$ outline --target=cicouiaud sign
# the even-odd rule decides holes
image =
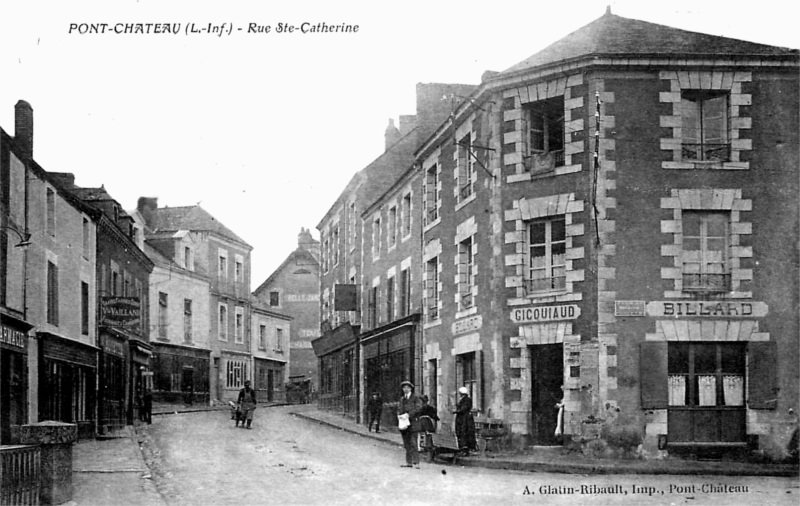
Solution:
[[[570,320],[578,318],[581,313],[579,306],[574,304],[567,305],[543,306],[536,306],[513,309],[510,314],[511,320],[515,323],[533,323],[564,320]]]

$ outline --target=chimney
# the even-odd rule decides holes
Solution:
[[[401,136],[405,136],[412,130],[416,127],[416,115],[401,115],[399,118],[399,129]]]
[[[19,100],[15,106],[15,139],[18,145],[22,150],[22,156],[27,159],[32,159],[33,141],[33,110],[30,104],[23,100]]]
[[[389,123],[385,131],[385,150],[387,150],[399,140],[401,136],[401,134],[397,127],[396,127],[392,118],[390,118]]]
[[[50,172],[48,173],[57,185],[65,189],[71,189],[75,188],[75,176],[71,173],[66,173]]]
[[[157,197],[140,197],[137,202],[137,210],[144,220],[147,226],[152,226],[153,212],[157,209],[158,205],[157,203],[158,199]]]
[[[309,230],[305,228],[301,228],[301,230],[298,236],[298,249],[309,249],[307,248],[315,242]]]

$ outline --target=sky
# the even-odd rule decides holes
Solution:
[[[661,2],[590,0],[559,2],[496,0],[484,2],[406,0],[402,2],[297,0],[293,2],[120,0],[114,1],[7,2],[0,17],[0,127],[14,135],[14,104],[22,98],[34,108],[34,159],[49,172],[73,172],[80,187],[104,186],[123,207],[133,211],[140,196],[157,197],[159,206],[200,205],[253,246],[251,287],[258,287],[296,247],[300,227],[309,228],[318,239],[316,227],[352,176],[384,151],[384,131],[390,118],[415,112],[415,85],[421,82],[478,84],[484,70],[502,71],[603,15],[607,6],[617,15],[699,32],[785,47],[800,48],[800,33],[785,1],[702,0]],[[116,24],[153,23],[180,24],[180,34],[113,34]],[[300,24],[359,25],[356,33],[300,33]],[[191,22],[196,29],[224,24],[223,33],[185,33]],[[108,34],[80,33],[84,26],[106,22]],[[269,33],[248,33],[251,25],[270,28]],[[298,27],[295,32],[278,31],[280,24]]]

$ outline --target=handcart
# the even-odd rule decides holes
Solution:
[[[437,431],[437,424],[430,416],[423,416],[419,418],[421,431],[418,434],[418,448],[420,452],[424,454],[427,462],[432,462],[437,455],[450,455],[450,461],[452,461],[461,453],[459,447],[454,431],[446,427],[442,426],[440,431]]]

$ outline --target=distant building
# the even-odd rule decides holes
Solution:
[[[288,337],[291,359],[289,363],[288,378],[297,383],[310,380],[315,390],[317,383],[317,361],[310,342],[319,335],[319,241],[315,241],[307,229],[301,229],[297,247],[282,263],[253,293],[263,307],[292,317],[291,331]]]
[[[209,378],[209,390],[212,401],[235,400],[245,380],[252,379],[251,341],[250,254],[252,247],[198,205],[182,207],[157,207],[157,198],[139,198],[137,212],[146,225],[146,242],[163,255],[180,264],[185,264],[187,253],[196,272],[208,278],[210,284],[209,301],[209,343],[212,363]]]
[[[367,216],[363,214],[395,184],[414,165],[414,153],[420,145],[450,114],[453,101],[470,93],[475,86],[455,84],[417,84],[416,115],[401,115],[397,127],[391,119],[385,131],[385,151],[370,164],[356,173],[317,226],[320,233],[321,255],[320,301],[321,337],[312,344],[319,359],[320,375],[318,402],[321,407],[341,409],[355,417],[359,415],[363,398],[361,377],[363,369],[362,350],[357,342],[366,317],[380,317],[377,321],[368,321],[370,330],[388,323],[389,315],[384,312],[386,302],[366,298],[377,289],[378,297],[386,293],[386,277],[390,266],[388,259],[379,264],[387,269],[379,273],[377,264],[373,269],[373,261],[379,258],[370,251],[364,250],[366,229],[375,230],[380,241],[385,239],[383,228],[389,224],[388,213],[377,226],[371,220],[368,227],[363,220],[377,218],[374,211]],[[414,361],[409,354],[408,362],[392,364],[393,377],[420,377],[419,356]],[[410,351],[419,344],[408,342],[402,347]],[[384,251],[389,246],[381,245],[376,251]],[[397,213],[403,201],[397,200]],[[399,268],[393,255],[390,261]],[[390,390],[387,374],[386,389]],[[378,212],[390,212],[388,207]]]
[[[192,252],[195,246],[188,233],[178,232],[174,242],[181,253],[178,258],[181,263],[167,257],[146,242],[143,250],[155,264],[150,285],[151,343],[153,347],[152,368],[154,373],[153,388],[154,400],[164,402],[203,403],[207,405],[210,399],[209,376],[211,368],[211,347],[209,341],[210,311],[210,284],[207,275],[196,272]]]
[[[252,306],[252,331],[253,383],[252,387],[257,391],[258,401],[263,402],[287,402],[286,385],[289,380],[289,368],[292,352],[290,345],[290,340],[292,320],[290,316],[272,311],[255,299]]]
[[[422,253],[420,226],[423,215],[423,188],[420,173],[412,164],[404,174],[400,174],[394,185],[362,211],[361,217],[363,225],[363,253],[360,302],[362,321],[359,338],[362,357],[360,374],[362,415],[366,416],[366,402],[373,392],[378,392],[385,401],[384,423],[391,425],[394,421],[394,405],[399,396],[398,385],[406,379],[418,386],[417,393],[423,393],[421,304],[422,300],[423,272],[420,268]],[[432,392],[431,405],[437,405],[436,392]],[[430,374],[437,374],[434,368]]]

